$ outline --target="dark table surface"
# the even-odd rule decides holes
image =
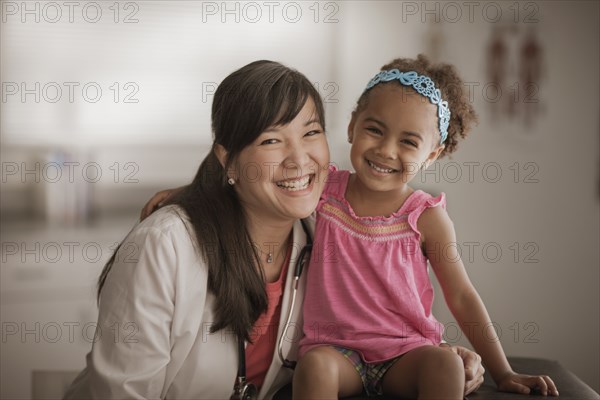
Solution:
[[[549,360],[534,358],[509,357],[509,361],[514,370],[520,373],[546,375],[550,376],[557,386],[560,394],[557,400],[600,400],[600,395],[594,391],[576,376],[568,370],[561,366],[558,362]],[[490,376],[486,372],[484,384],[480,387],[478,391],[468,396],[468,400],[522,400],[543,397],[538,395],[526,395],[498,392],[494,383]],[[291,400],[291,386],[288,386],[281,390],[275,398],[277,400]],[[375,397],[359,397],[346,398],[349,400],[361,400],[366,399],[375,400],[394,400],[394,398],[385,396]]]

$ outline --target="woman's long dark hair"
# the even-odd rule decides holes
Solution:
[[[284,125],[292,121],[299,113],[309,98],[313,100],[320,123],[325,130],[324,109],[320,95],[304,75],[294,70],[272,61],[256,61],[245,66],[226,77],[215,92],[212,108],[213,147],[201,164],[193,181],[168,202],[179,205],[188,216],[194,231],[196,245],[208,268],[208,288],[216,297],[212,332],[227,328],[249,341],[251,328],[260,315],[267,309],[268,302],[265,287],[265,281],[258,254],[248,233],[246,217],[235,190],[228,184],[226,172],[244,148],[250,144],[264,131],[271,126]],[[100,274],[98,285],[98,298],[116,256],[117,249]],[[222,145],[227,152],[227,161],[224,169],[215,155],[214,148],[216,144]]]

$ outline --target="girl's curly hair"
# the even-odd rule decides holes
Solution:
[[[458,141],[466,137],[474,123],[477,123],[477,115],[469,100],[467,91],[463,82],[454,66],[442,63],[433,65],[425,55],[419,54],[416,59],[398,58],[383,66],[381,70],[397,69],[402,72],[415,71],[419,74],[429,76],[441,91],[442,99],[447,100],[451,115],[448,130],[448,137],[444,143],[445,147],[439,158],[453,152],[457,149]],[[360,112],[368,103],[369,98],[373,90],[369,90],[361,95],[357,102],[355,112]],[[402,84],[396,81],[378,83],[373,89],[383,84]],[[411,87],[405,89],[415,91]]]

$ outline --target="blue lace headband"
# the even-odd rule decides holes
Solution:
[[[365,92],[381,82],[388,82],[394,80],[398,80],[403,86],[410,86],[415,89],[418,93],[428,98],[434,104],[438,106],[439,128],[441,137],[440,144],[443,144],[447,137],[450,118],[451,114],[448,105],[447,101],[442,100],[440,90],[436,88],[434,83],[428,76],[420,75],[416,71],[401,72],[397,69],[380,71],[375,77],[370,80],[366,87]]]

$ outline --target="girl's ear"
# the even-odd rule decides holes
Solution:
[[[428,157],[425,161],[424,163],[424,167],[425,169],[429,167],[432,163],[436,161],[436,160],[444,149],[445,149],[445,145],[439,145],[430,153]]]
[[[351,115],[351,119],[349,123],[347,132],[348,136],[348,142],[351,143],[353,142],[353,134],[354,128],[356,121],[356,111],[353,111]]]
[[[215,144],[213,151],[214,151],[215,155],[219,161],[219,162],[224,169],[227,162],[228,151],[220,144]]]

